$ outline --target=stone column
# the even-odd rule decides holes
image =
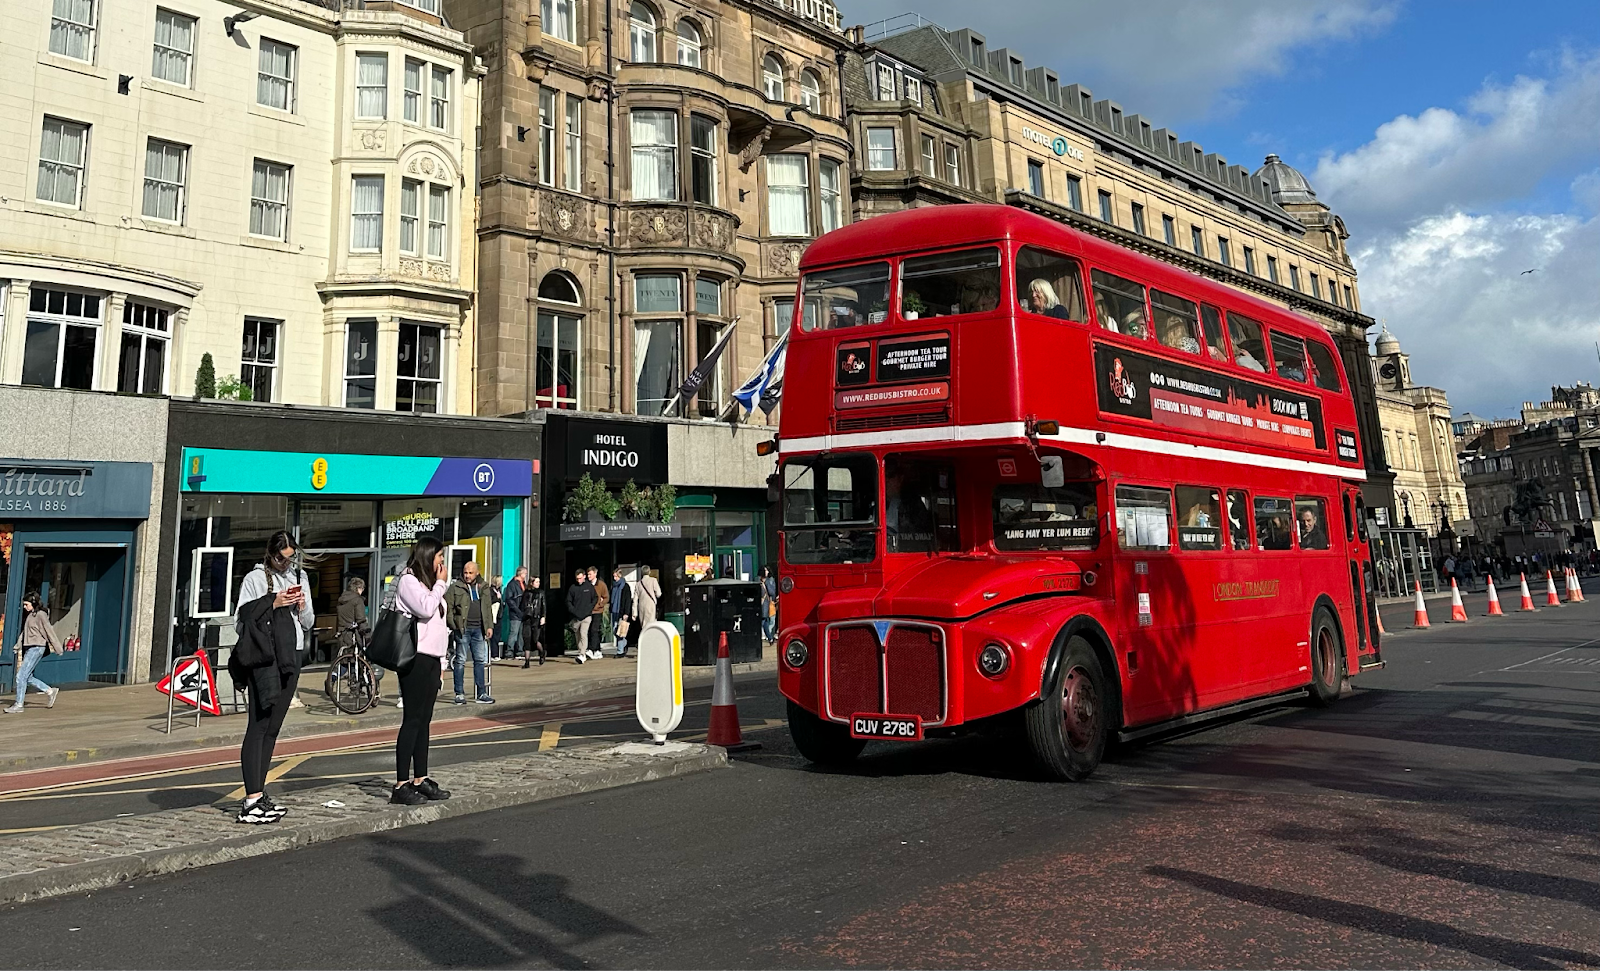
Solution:
[[[396,404],[396,389],[399,343],[399,317],[393,314],[378,315],[377,344],[376,389],[374,399],[375,411],[394,411]]]
[[[5,303],[0,306],[0,363],[0,383],[14,385],[20,383],[21,379],[26,337],[26,323],[29,300],[31,281],[12,279],[3,297]]]
[[[105,300],[99,338],[100,344],[97,350],[98,361],[96,379],[94,383],[94,390],[113,391],[118,390],[118,375],[120,360],[121,333],[125,306],[128,301],[126,293],[108,293]]]

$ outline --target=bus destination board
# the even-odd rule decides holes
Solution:
[[[1306,451],[1326,452],[1327,444],[1320,401],[1314,397],[1276,389],[1228,375],[1168,361],[1107,344],[1095,344],[1097,396],[1102,413],[1145,420],[1159,426],[1233,441]]]

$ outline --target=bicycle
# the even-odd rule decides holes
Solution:
[[[365,652],[370,640],[370,629],[353,623],[344,629],[352,635],[350,645],[341,648],[338,655],[331,664],[326,677],[325,690],[330,700],[340,711],[351,714],[359,714],[374,706],[377,699],[377,679]]]

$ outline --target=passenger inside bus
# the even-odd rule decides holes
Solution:
[[[1092,270],[1091,281],[1097,314],[1101,326],[1108,330],[1141,339],[1149,339],[1149,326],[1144,287],[1140,284],[1099,270]]]
[[[1325,504],[1323,500],[1314,498],[1298,497],[1296,503],[1299,530],[1298,537],[1300,548],[1306,550],[1326,550],[1331,546],[1325,523]]]
[[[1001,283],[999,250],[994,247],[981,247],[948,253],[908,258],[901,263],[901,316],[907,320],[994,311],[999,307]]]
[[[1228,525],[1232,548],[1237,551],[1249,551],[1251,542],[1248,520],[1248,496],[1243,490],[1231,490],[1227,492],[1228,514]]]
[[[1223,362],[1227,360],[1227,354],[1219,310],[1209,305],[1201,305],[1204,334],[1207,347],[1207,353],[1211,360]]]
[[[1158,340],[1165,346],[1193,354],[1200,354],[1200,345],[1196,335],[1197,327],[1196,305],[1189,301],[1153,289],[1150,293],[1152,306],[1156,315]]]
[[[1024,247],[1017,253],[1016,274],[1016,290],[1021,310],[1063,320],[1087,322],[1087,314],[1082,287],[1081,272],[1077,261],[1033,247]]]
[[[1235,363],[1242,367],[1264,373],[1266,369],[1266,354],[1261,324],[1253,319],[1229,312],[1227,316],[1230,338],[1234,349]]]
[[[1304,343],[1303,339],[1271,330],[1272,350],[1278,376],[1294,381],[1303,382],[1307,380]]]
[[[1292,512],[1288,499],[1257,497],[1255,501],[1255,514],[1258,546],[1262,550],[1288,550],[1292,548],[1293,538]]]

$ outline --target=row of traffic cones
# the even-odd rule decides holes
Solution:
[[[1585,600],[1577,574],[1570,567],[1563,572],[1568,604]],[[1452,577],[1451,584],[1451,621],[1460,623],[1469,621],[1456,581]],[[1427,628],[1431,626],[1419,581],[1415,585],[1415,599],[1414,628]],[[1492,577],[1487,577],[1487,594],[1488,604],[1486,616],[1504,616]],[[1536,610],[1525,574],[1520,574],[1520,611],[1531,612]],[[1562,601],[1558,595],[1551,570],[1547,572],[1546,606],[1562,606]]]

